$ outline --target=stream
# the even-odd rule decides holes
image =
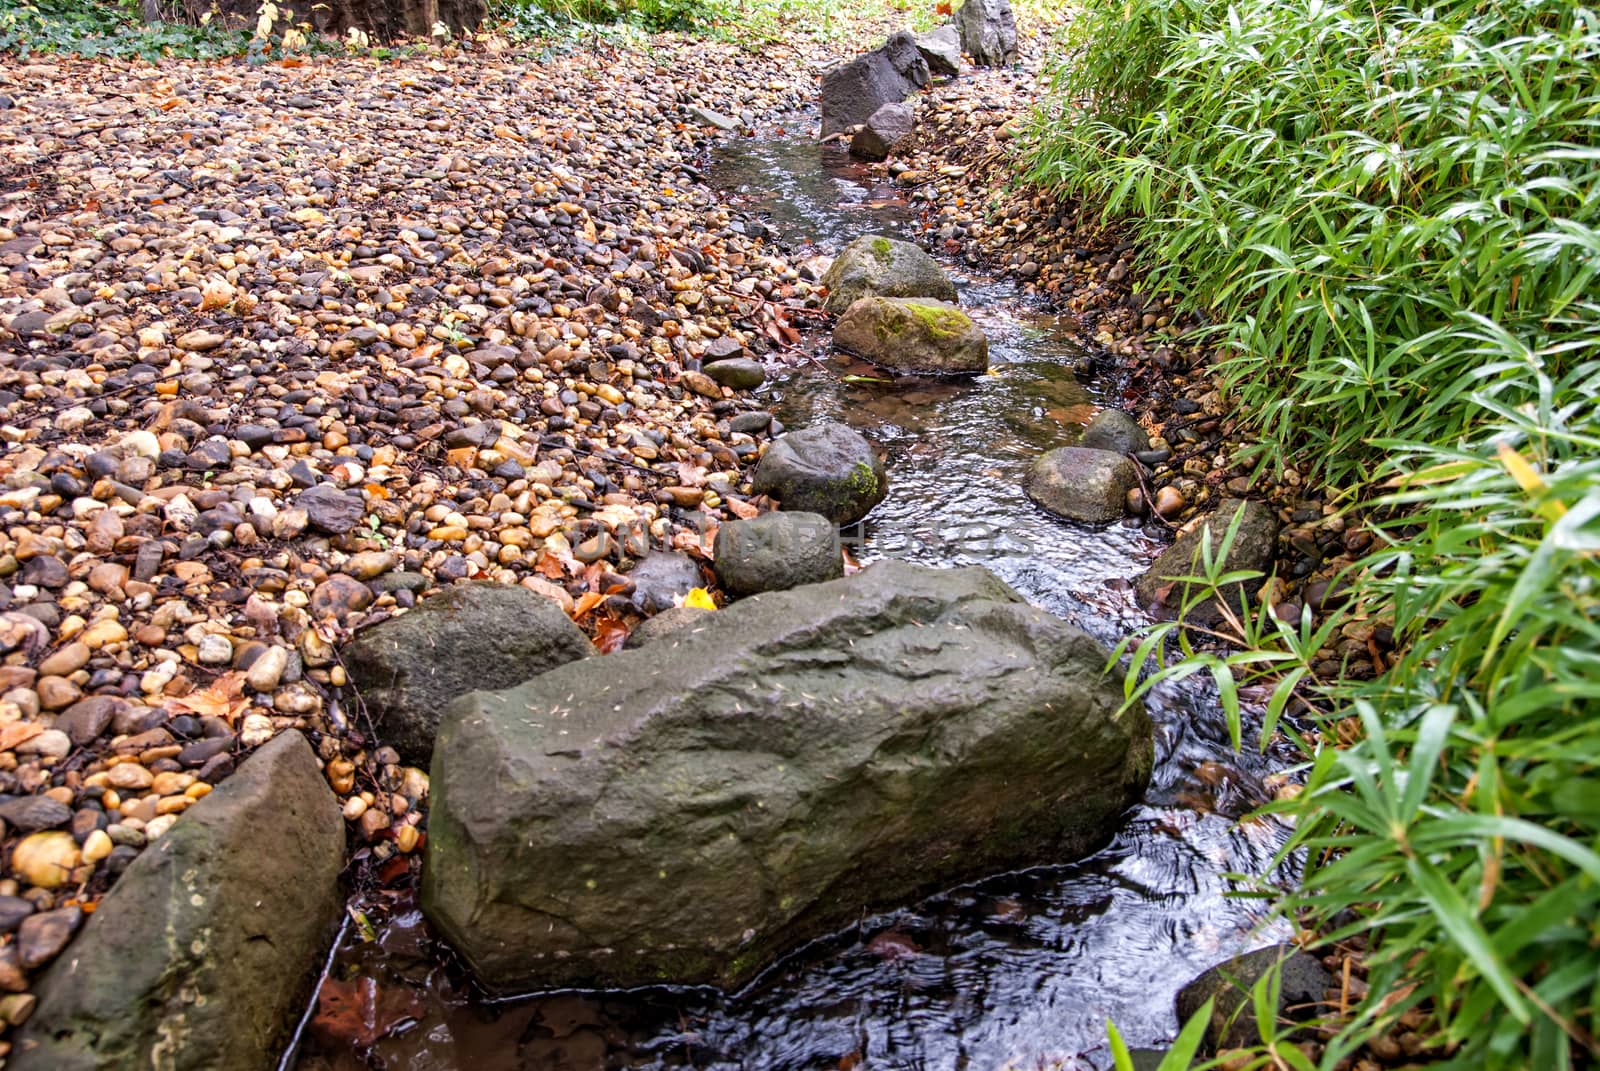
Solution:
[[[1231,751],[1223,716],[1208,685],[1193,679],[1156,688],[1147,704],[1157,732],[1157,762],[1150,791],[1106,849],[1084,861],[992,877],[880,915],[801,950],[734,995],[703,989],[554,993],[496,1002],[483,999],[433,936],[406,890],[373,903],[370,940],[351,925],[334,957],[326,985],[358,1023],[362,1052],[347,1044],[320,1051],[317,1030],[307,1032],[298,1071],[518,1071],[617,1068],[901,1069],[925,1071],[1110,1067],[1104,1022],[1112,1019],[1131,1046],[1157,1045],[1175,1034],[1174,995],[1194,975],[1234,953],[1286,938],[1287,926],[1263,924],[1261,900],[1228,897],[1232,873],[1262,873],[1285,834],[1270,820],[1238,818],[1266,798],[1261,779],[1284,765],[1280,756]],[[891,494],[846,540],[859,561],[898,556],[928,565],[986,565],[1034,603],[1077,624],[1110,647],[1146,622],[1128,588],[1161,545],[1138,527],[1089,528],[1058,521],[1032,506],[1020,489],[1021,474],[1039,452],[1070,443],[1098,408],[1118,404],[1116,377],[1076,340],[1068,321],[1031,306],[1009,281],[955,272],[962,304],[991,338],[991,373],[970,381],[894,378],[843,357],[823,358],[833,375],[808,362],[772,363],[762,396],[791,428],[826,419],[850,423],[887,452]],[[708,178],[745,211],[762,216],[796,253],[830,254],[862,233],[911,237],[917,218],[895,189],[875,185],[838,150],[799,140],[733,142],[721,149]],[[843,381],[851,373],[888,382]]]

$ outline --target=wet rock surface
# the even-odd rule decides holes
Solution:
[[[791,432],[774,441],[753,476],[752,489],[780,500],[783,509],[821,514],[840,527],[860,520],[887,495],[888,475],[881,457],[863,435],[844,425],[829,423]]]
[[[555,602],[525,588],[487,583],[461,584],[422,601],[413,611],[363,631],[343,652],[350,673],[381,735],[407,759],[425,765],[431,755],[439,717],[453,699],[473,689],[507,687],[568,662],[595,654],[591,643]]]
[[[730,594],[739,596],[782,590],[838,578],[843,575],[843,555],[836,524],[824,516],[813,513],[783,511],[722,525],[714,543],[714,567],[719,584]]]
[[[1255,501],[1224,500],[1216,512],[1199,521],[1164,550],[1137,583],[1135,590],[1142,605],[1163,617],[1182,616],[1199,624],[1214,624],[1224,617],[1220,599],[1209,596],[1186,610],[1194,585],[1182,582],[1182,578],[1204,575],[1203,551],[1206,547],[1219,565],[1218,573],[1247,570],[1265,574],[1274,564],[1279,522],[1272,508]],[[1254,595],[1262,586],[1261,578],[1228,586],[1223,593],[1236,614],[1244,611],[1242,599]],[[1226,544],[1230,528],[1236,528],[1231,544]]]
[[[1323,1014],[1327,991],[1338,986],[1316,958],[1291,946],[1274,946],[1239,955],[1206,971],[1180,991],[1175,1007],[1180,1022],[1187,1022],[1209,999],[1214,1002],[1206,1033],[1208,1052],[1259,1045],[1262,1035],[1255,1011],[1252,988],[1273,968],[1279,969],[1279,997],[1276,1010],[1282,1025],[1308,1021]]]
[[[828,292],[825,310],[840,315],[856,301],[869,296],[888,297],[927,298],[954,303],[958,297],[955,286],[939,263],[917,246],[901,240],[882,236],[866,236],[852,241],[841,250],[821,280]]]
[[[1068,520],[1093,524],[1110,522],[1123,517],[1128,493],[1137,486],[1138,476],[1133,462],[1112,451],[1075,447],[1061,447],[1043,454],[1030,468],[1024,480],[1024,489],[1030,498],[1050,512]]]
[[[975,375],[988,371],[988,339],[967,314],[954,305],[929,299],[865,297],[852,304],[838,320],[833,337],[836,346],[886,368],[904,372],[949,375]]]
[[[871,115],[859,131],[851,138],[850,151],[852,156],[868,161],[880,161],[885,159],[914,132],[915,110],[904,102],[883,105]]]
[[[843,580],[743,599],[681,639],[608,656],[602,688],[589,678],[600,665],[571,664],[509,691],[472,693],[449,708],[434,754],[431,832],[423,888],[424,909],[488,985],[501,989],[581,983],[740,982],[795,944],[858,916],[864,906],[1033,860],[1078,855],[1099,844],[1142,789],[1151,767],[1150,723],[1138,708],[1120,714],[1121,690],[1103,676],[1104,648],[1060,620],[1031,607],[984,569],[932,570],[890,561]]]
[[[346,854],[343,823],[316,756],[301,734],[290,731],[255,753],[224,786],[172,826],[153,849],[139,856],[88,921],[71,957],[58,958],[37,984],[38,1007],[17,1039],[6,1066],[25,1071],[70,1071],[146,1065],[152,1060],[178,1071],[224,1068],[271,1069],[296,1021],[344,905],[339,878]],[[29,917],[38,932],[19,941],[25,961],[41,939],[57,952],[78,921],[57,911]]]

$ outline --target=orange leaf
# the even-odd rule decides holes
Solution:
[[[561,580],[565,578],[566,570],[559,558],[547,550],[540,554],[535,566],[536,572],[545,577],[552,580]]]
[[[166,705],[168,710],[175,713],[188,712],[203,716],[213,716],[234,722],[250,704],[242,696],[244,685],[244,673],[231,671],[220,676],[206,688],[169,701]]]
[[[0,751],[7,751],[36,736],[44,731],[42,726],[34,723],[17,721],[10,723],[0,728]]]
[[[844,570],[846,575],[849,575],[858,572],[863,568],[860,564],[850,553],[848,549],[843,549]]]
[[[183,102],[180,98],[173,97],[163,102],[160,106],[161,111],[169,111],[181,106]]]
[[[630,632],[626,624],[619,619],[607,617],[596,619],[595,645],[602,654],[612,653],[622,648]]]
[[[735,499],[729,498],[724,500],[725,504],[731,512],[741,519],[752,519],[760,514],[759,508],[746,502]]]
[[[595,591],[590,591],[584,593],[577,601],[571,616],[574,621],[579,621],[605,600],[605,595]]]

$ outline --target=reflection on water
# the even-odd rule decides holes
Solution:
[[[1156,689],[1148,705],[1157,727],[1157,765],[1151,790],[1109,846],[1088,861],[1000,876],[862,922],[793,956],[735,996],[705,990],[554,994],[495,1004],[476,998],[403,893],[386,909],[378,941],[345,948],[334,978],[362,1009],[364,1057],[343,1041],[301,1061],[301,1068],[515,1071],[612,1068],[891,1069],[1106,1068],[1105,1021],[1112,1018],[1132,1045],[1155,1044],[1176,1032],[1172,998],[1186,980],[1232,953],[1285,935],[1261,929],[1258,901],[1228,898],[1230,873],[1262,873],[1283,839],[1281,828],[1239,816],[1266,797],[1260,780],[1275,768],[1272,758],[1230,752],[1221,712],[1204,686],[1193,681]],[[991,373],[966,382],[895,377],[846,358],[776,369],[767,391],[787,425],[839,419],[860,429],[888,453],[891,495],[851,537],[858,558],[901,557],[936,565],[985,564],[1034,602],[1113,644],[1144,622],[1126,590],[1157,548],[1139,529],[1066,525],[1033,508],[1018,488],[1022,471],[1043,449],[1071,443],[1106,397],[1068,323],[1029,307],[1008,283],[959,277],[963,302],[991,339]],[[891,189],[870,187],[844,156],[802,141],[731,145],[712,170],[715,181],[792,242],[810,239],[829,253],[860,233],[909,233],[916,218]],[[845,382],[847,374],[885,382]]]

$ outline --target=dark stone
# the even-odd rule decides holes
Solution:
[[[959,74],[961,54],[961,43],[959,29],[953,24],[947,24],[933,30],[915,35],[915,42],[933,76],[942,77],[954,77]]]
[[[858,355],[878,365],[898,371],[928,374],[965,375],[983,374],[988,368],[988,338],[964,312],[948,303],[922,298],[887,298],[869,295],[853,303],[841,316],[834,330],[833,341],[838,348]]]
[[[1253,986],[1281,961],[1279,1004],[1279,1021],[1290,1023],[1307,1021],[1324,1013],[1325,990],[1334,984],[1332,978],[1313,957],[1288,945],[1278,945],[1239,955],[1206,971],[1180,991],[1175,1003],[1180,1023],[1189,1021],[1209,998],[1214,1001],[1206,1036],[1211,1051],[1258,1045],[1262,1039],[1252,997]]]
[[[353,529],[359,525],[366,511],[365,505],[359,494],[347,494],[331,484],[318,484],[302,491],[295,500],[295,505],[305,510],[311,527],[330,534],[342,534]]]
[[[731,358],[705,366],[704,373],[715,382],[735,390],[748,390],[760,387],[767,377],[761,362],[746,358]]]
[[[429,841],[421,895],[425,912],[489,987],[502,991],[574,985],[740,984],[790,948],[861,918],[861,913],[993,872],[1082,856],[1104,842],[1147,784],[1153,757],[1151,722],[1139,707],[1123,711],[1121,685],[1104,674],[1105,650],[1083,632],[1032,606],[985,569],[936,570],[888,560],[845,579],[745,599],[666,641],[562,667],[504,692],[473,692],[451,705],[441,724],[432,767]]]
[[[156,842],[134,859],[85,925],[71,955],[57,959],[36,983],[37,1008],[15,1040],[7,1071],[68,1071],[159,1066],[166,1071],[267,1071],[275,1067],[303,1007],[345,903],[338,879],[344,862],[345,824],[315,754],[300,733],[288,730],[255,752],[236,774],[191,808]]]
[[[476,688],[506,688],[570,661],[595,654],[592,644],[555,603],[525,588],[482,582],[457,585],[421,602],[415,609],[362,631],[344,650],[345,664],[384,740],[409,761],[427,763],[440,715],[452,699]]]
[[[858,300],[868,296],[930,298],[953,303],[957,298],[956,287],[936,261],[920,248],[910,243],[881,236],[866,236],[853,241],[840,252],[821,280],[830,292],[823,308],[837,316]]]
[[[1023,486],[1029,498],[1048,511],[1063,518],[1084,523],[1104,523],[1120,519],[1125,513],[1127,492],[1138,485],[1138,473],[1133,463],[1118,453],[1078,447],[1062,447],[1048,452],[1039,458],[1024,477]]]
[[[735,339],[727,336],[721,336],[708,344],[701,358],[702,366],[708,366],[714,363],[746,356],[744,346]]]
[[[1275,556],[1279,523],[1273,508],[1260,502],[1227,499],[1201,524],[1177,538],[1136,582],[1135,591],[1140,605],[1161,616],[1176,617],[1190,595],[1191,585],[1177,583],[1177,578],[1203,575],[1201,548],[1207,532],[1213,555],[1220,553],[1228,528],[1238,516],[1240,526],[1228,554],[1223,558],[1221,571],[1247,570],[1265,573],[1272,566]],[[1185,619],[1207,627],[1222,620],[1222,609],[1216,597],[1208,597],[1189,610]],[[1231,585],[1225,593],[1236,612],[1244,612],[1243,602],[1261,589],[1262,578]]]
[[[977,65],[995,67],[1012,65],[1018,61],[1019,57],[1015,19],[1009,0],[967,0],[955,15],[955,24],[959,32],[963,49]]]
[[[65,732],[76,746],[84,746],[96,740],[111,724],[118,710],[126,704],[124,700],[111,696],[98,695],[86,698],[71,705],[56,717],[52,727]]]
[[[762,412],[742,413],[732,418],[729,422],[730,431],[749,434],[757,434],[767,429],[771,423],[771,416],[770,412]]]
[[[14,931],[24,919],[34,913],[35,907],[30,901],[16,896],[0,896],[0,933],[9,933]]]
[[[73,813],[71,808],[47,796],[38,795],[15,798],[0,804],[0,817],[7,825],[25,833],[56,828],[70,821]]]
[[[821,90],[822,136],[827,137],[864,122],[883,105],[902,101],[914,91],[932,84],[929,69],[912,33],[902,31],[891,36],[880,48],[823,72]]]
[[[39,555],[26,562],[21,569],[19,579],[21,583],[30,584],[49,589],[57,589],[63,587],[68,583],[69,575],[67,567],[59,558],[49,555]]]
[[[900,145],[909,139],[915,128],[915,110],[911,105],[904,103],[891,103],[882,106],[870,116],[862,128],[851,139],[850,150],[851,156],[870,161],[880,161],[885,159]]]
[[[1105,409],[1096,414],[1087,426],[1078,444],[1081,448],[1103,450],[1123,455],[1138,454],[1148,450],[1150,445],[1148,435],[1132,416],[1119,410]]]
[[[719,527],[714,544],[714,566],[720,585],[730,594],[743,596],[833,580],[843,575],[842,550],[836,524],[816,513],[784,511],[764,514],[751,519],[726,522]]]
[[[21,965],[28,970],[35,970],[54,960],[72,938],[82,921],[83,913],[79,907],[72,907],[35,913],[22,920],[17,929],[17,943]]]
[[[644,613],[653,614],[673,608],[692,590],[703,585],[704,579],[698,564],[687,555],[679,552],[652,551],[639,561],[626,575],[635,587],[630,598],[633,604]]]
[[[859,433],[843,425],[828,423],[789,433],[772,442],[753,474],[752,493],[776,496],[785,510],[819,513],[841,526],[860,520],[888,494],[887,470],[870,443]]]

